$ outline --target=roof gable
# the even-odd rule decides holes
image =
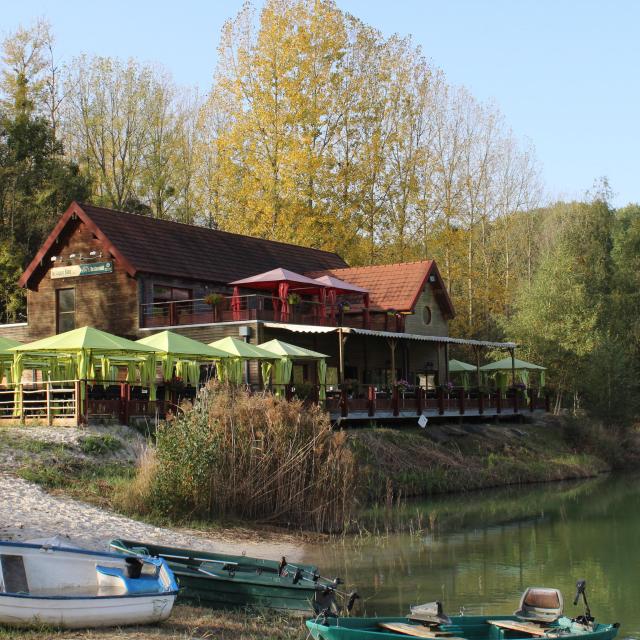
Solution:
[[[370,307],[387,310],[392,309],[403,312],[413,312],[419,297],[427,282],[433,277],[431,284],[435,297],[444,313],[450,318],[454,317],[455,312],[444,282],[434,260],[359,267],[336,268],[322,271],[306,272],[308,276],[315,277],[323,275],[331,275],[369,291]]]
[[[211,229],[73,202],[61,218],[19,280],[20,286],[25,286],[52,248],[56,240],[74,216],[86,224],[132,277],[139,272],[211,282],[226,283],[279,267],[302,273],[311,269],[345,268],[346,263],[340,256],[331,252]]]

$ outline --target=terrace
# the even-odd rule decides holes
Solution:
[[[404,327],[404,316],[391,312],[369,310],[362,302],[345,298],[333,303],[302,299],[294,304],[289,304],[287,309],[283,311],[279,299],[271,295],[259,294],[222,296],[213,304],[202,298],[147,303],[140,305],[140,328],[160,328],[232,322],[263,321],[319,326],[360,328],[387,331],[402,332]]]

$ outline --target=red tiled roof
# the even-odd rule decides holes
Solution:
[[[335,253],[185,224],[74,202],[66,211],[34,259],[27,268],[19,281],[21,286],[25,286],[69,220],[74,214],[84,221],[133,277],[138,272],[149,273],[219,283],[226,283],[279,267],[302,273],[306,271],[345,267],[345,261]]]
[[[371,308],[409,312],[413,311],[418,298],[430,275],[435,276],[435,281],[431,283],[435,296],[444,312],[450,317],[454,316],[455,312],[444,283],[433,260],[425,261],[359,267],[333,268],[321,271],[306,272],[306,276],[317,277],[324,275],[330,275],[363,288],[369,291]]]

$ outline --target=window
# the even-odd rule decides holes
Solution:
[[[422,315],[423,323],[426,325],[430,325],[432,319],[432,315],[430,307],[427,304],[423,309]]]
[[[75,293],[75,289],[70,288],[68,289],[58,289],[56,292],[56,321],[57,333],[63,333],[70,330],[75,329],[76,325],[75,320],[76,306]]]
[[[153,302],[156,303],[162,302],[181,301],[192,299],[192,292],[190,289],[166,286],[162,285],[153,285]]]

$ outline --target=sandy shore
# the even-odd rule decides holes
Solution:
[[[171,545],[219,551],[223,553],[240,553],[277,559],[284,555],[291,561],[300,561],[303,557],[303,545],[292,536],[285,534],[260,533],[255,531],[239,529],[222,530],[213,537],[208,537],[197,531],[184,529],[177,530],[158,527],[131,519],[78,501],[45,493],[38,486],[4,472],[0,472],[0,539],[22,541],[56,536],[70,543],[87,548],[105,550],[110,539],[121,537]]]

